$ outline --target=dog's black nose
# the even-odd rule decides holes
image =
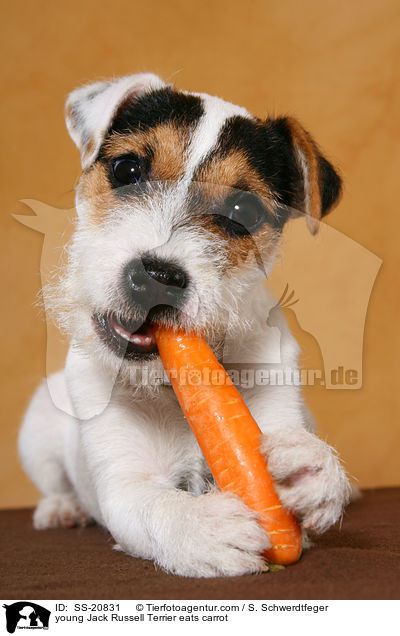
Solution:
[[[167,305],[180,308],[183,304],[185,299],[185,292],[188,285],[188,277],[185,271],[177,264],[150,256],[145,255],[142,258],[131,261],[125,268],[123,274],[123,285],[129,300],[140,306],[148,311],[152,308],[158,305]]]
[[[183,289],[187,287],[187,276],[184,270],[179,266],[170,262],[156,259],[148,256],[145,256],[141,258],[146,273],[154,280],[164,285]]]

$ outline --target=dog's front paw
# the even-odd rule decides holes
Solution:
[[[91,521],[88,515],[84,512],[76,498],[73,494],[66,493],[64,494],[54,495],[48,496],[42,499],[37,506],[34,512],[33,521],[34,528],[41,530],[62,527],[69,528],[77,526],[87,526]]]
[[[266,455],[269,469],[276,483],[277,492],[284,506],[292,510],[301,521],[304,528],[320,533],[324,532],[341,517],[344,507],[349,502],[351,491],[351,486],[335,450],[313,434],[304,429],[289,429],[287,430],[277,430],[263,435],[261,445],[261,451]]]
[[[258,523],[255,514],[235,495],[214,491],[193,498],[187,509],[183,535],[175,537],[176,549],[165,556],[163,560],[157,560],[162,566],[178,575],[198,577],[233,576],[269,570],[262,556],[263,551],[271,546],[268,536]]]

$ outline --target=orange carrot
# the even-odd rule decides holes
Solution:
[[[301,530],[292,513],[284,509],[274,489],[273,481],[267,469],[267,462],[259,450],[261,432],[239,393],[203,338],[193,334],[157,327],[154,334],[162,362],[184,413],[190,425],[219,488],[237,494],[252,509],[258,514],[260,523],[269,535],[272,547],[263,554],[269,563],[290,564],[295,562],[301,557],[302,545]]]

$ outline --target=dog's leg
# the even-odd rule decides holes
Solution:
[[[95,483],[95,491],[101,516],[98,520],[110,531],[120,548],[131,555],[153,560],[168,571],[184,576],[199,576],[236,575],[264,570],[265,564],[260,555],[269,544],[268,538],[257,522],[254,514],[235,495],[223,494],[214,489],[198,496],[177,488],[181,475],[197,462],[199,450],[186,423],[175,417],[170,405],[137,404],[137,408],[124,408],[119,397],[118,402],[110,404],[103,414],[82,424],[80,446],[85,449],[86,465]],[[157,419],[155,411],[158,407],[162,415]]]
[[[207,471],[200,449],[180,408],[171,388],[162,387],[156,400],[146,399],[133,399],[132,391],[125,386],[116,385],[110,400],[109,379],[106,372],[93,360],[72,348],[67,360],[67,379],[77,416],[80,420],[75,450],[70,455],[81,453],[79,468],[74,474],[74,485],[80,498],[91,496],[90,510],[97,521],[108,529],[121,549],[132,555],[154,560],[160,567],[183,576],[199,576],[236,575],[264,570],[266,566],[261,554],[269,545],[268,537],[259,525],[254,514],[236,496],[212,490],[199,495],[178,489],[182,481],[194,485],[197,493],[203,477],[203,493],[206,488]]]
[[[278,431],[270,431],[263,436],[261,450],[267,454],[270,471],[277,483],[277,491],[284,505],[294,511],[301,520],[304,528],[319,533],[323,532],[340,519],[344,508],[350,500],[351,489],[349,480],[334,449],[314,434],[304,429],[299,428],[289,429]]]
[[[256,400],[252,410],[262,431],[261,450],[267,456],[269,469],[276,482],[278,493],[284,505],[294,511],[302,521],[303,528],[316,532],[324,532],[340,518],[345,505],[349,502],[351,490],[349,480],[335,450],[315,435],[298,387],[285,387],[270,387],[265,393],[262,413],[260,399]]]
[[[333,525],[340,517],[349,499],[351,490],[347,476],[335,451],[315,434],[315,422],[304,402],[300,387],[294,382],[298,376],[298,361],[300,349],[288,327],[282,309],[276,308],[270,309],[268,321],[269,329],[265,328],[262,317],[268,313],[267,308],[272,303],[267,294],[264,307],[257,305],[258,296],[252,307],[254,314],[260,317],[259,324],[264,326],[259,332],[255,328],[249,337],[249,342],[244,339],[238,341],[236,356],[239,361],[247,350],[254,351],[254,361],[266,366],[271,358],[273,327],[278,327],[280,336],[280,363],[270,367],[269,383],[242,390],[243,396],[262,432],[261,451],[267,456],[269,469],[276,482],[278,492],[284,505],[293,510],[302,521],[303,529],[321,532]]]
[[[34,513],[33,522],[36,529],[52,528],[61,526],[68,527],[79,525],[85,525],[89,522],[89,518],[78,501],[66,473],[64,462],[64,447],[66,434],[72,418],[54,405],[51,399],[46,381],[36,391],[26,414],[20,431],[18,443],[20,457],[25,470],[33,482],[42,493],[44,497],[39,503]],[[52,378],[55,386],[60,392],[60,402],[68,400],[62,372]]]
[[[236,496],[215,491],[197,497],[185,491],[163,488],[153,483],[132,481],[130,489],[121,492],[120,501],[105,499],[102,506],[108,527],[121,549],[133,556],[152,559],[165,570],[183,576],[201,577],[224,576],[234,576],[268,570],[261,556],[263,550],[270,546],[267,535],[259,526],[254,515],[249,510]]]
[[[78,526],[87,526],[91,521],[89,516],[83,509],[73,492],[64,492],[66,493],[49,495],[41,499],[34,512],[33,519],[34,528],[38,530],[56,528],[61,527],[70,528]]]

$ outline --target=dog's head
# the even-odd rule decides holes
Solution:
[[[294,213],[304,213],[311,233],[317,232],[319,220],[335,205],[340,193],[340,179],[310,136],[295,119],[288,117],[262,120],[254,117],[244,109],[208,95],[179,91],[152,74],[141,74],[81,87],[70,94],[66,107],[67,126],[72,138],[80,150],[83,170],[77,190],[78,225],[71,249],[63,293],[69,312],[68,326],[78,343],[91,342],[108,360],[123,359],[125,365],[158,358],[152,332],[153,322],[170,323],[204,331],[215,342],[225,331],[228,323],[233,330],[242,328],[248,312],[246,295],[255,282],[266,276],[272,265],[283,226]]]

